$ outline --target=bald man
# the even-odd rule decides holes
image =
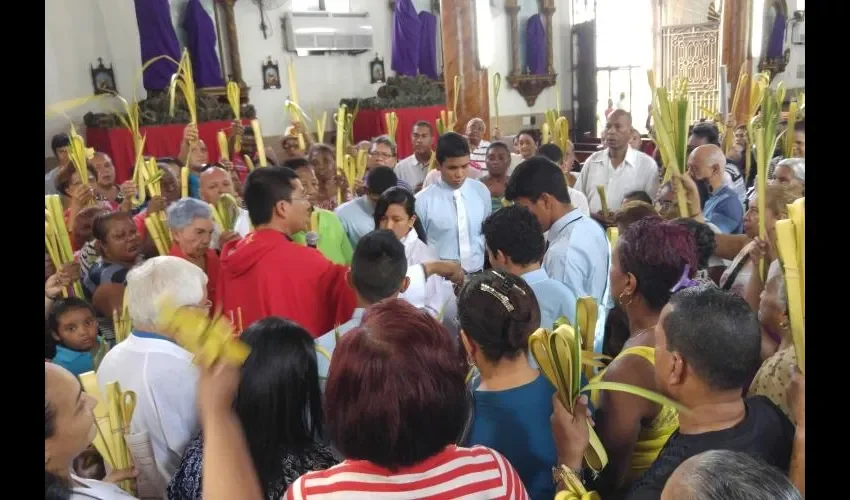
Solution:
[[[610,213],[616,212],[620,207],[626,194],[636,191],[643,191],[652,194],[656,193],[659,185],[659,174],[657,165],[651,157],[629,146],[632,129],[632,119],[630,113],[618,108],[608,116],[607,123],[603,136],[603,143],[606,148],[591,155],[586,161],[577,181],[574,186],[587,197],[592,215],[596,220],[611,222],[610,217],[606,218],[601,214],[602,204],[597,188],[602,185],[605,189],[607,204]]]
[[[705,203],[703,210],[704,217],[718,228],[723,234],[740,234],[743,229],[743,222],[744,210],[740,200],[735,192],[725,181],[726,156],[720,147],[713,144],[707,144],[697,147],[690,155],[688,161],[689,174],[697,181],[704,181],[708,187],[709,196]]]
[[[219,199],[221,195],[226,193],[238,199],[235,190],[231,174],[224,169],[213,165],[201,171],[200,176],[200,198],[207,203],[214,205]],[[216,226],[211,247],[220,248],[227,242],[233,239],[246,236],[251,230],[250,221],[246,210],[239,208],[239,214],[234,225],[234,231],[226,231],[222,232],[222,228]]]

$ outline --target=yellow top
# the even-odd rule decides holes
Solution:
[[[662,409],[648,426],[641,429],[631,458],[631,469],[627,477],[627,481],[632,482],[640,478],[649,468],[655,460],[672,433],[678,429],[678,413],[675,408],[664,406]],[[614,360],[630,354],[638,355],[654,365],[654,348],[643,346],[635,346],[623,350]],[[592,391],[590,397],[595,407],[599,405],[599,391]],[[590,382],[602,381],[606,370],[602,370]]]

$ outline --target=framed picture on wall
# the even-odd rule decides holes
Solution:
[[[279,65],[277,61],[272,61],[270,56],[262,66],[263,80],[263,89],[280,89],[281,87]]]
[[[376,57],[369,63],[370,73],[370,80],[372,84],[381,83],[386,83],[386,78],[385,74],[384,61],[376,53]]]
[[[94,95],[109,93],[117,93],[117,88],[113,69],[111,64],[108,68],[104,66],[102,58],[98,58],[98,67],[90,66]]]

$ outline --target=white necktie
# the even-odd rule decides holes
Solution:
[[[473,268],[472,257],[472,252],[469,235],[468,220],[468,215],[465,206],[463,195],[459,189],[453,192],[457,214],[457,221],[460,259],[461,265],[465,271],[469,272],[478,270]]]

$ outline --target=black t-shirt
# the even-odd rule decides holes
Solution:
[[[746,416],[741,422],[732,428],[695,435],[685,435],[674,432],[650,468],[632,488],[627,496],[627,500],[658,500],[668,478],[679,465],[689,458],[706,451],[715,450],[729,450],[747,453],[787,472],[790,461],[795,431],[793,424],[769,399],[763,396],[755,396],[745,399]]]

